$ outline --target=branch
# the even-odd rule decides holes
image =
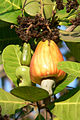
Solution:
[[[72,25],[68,27],[65,31],[72,32],[77,26],[76,25]]]
[[[29,24],[31,25],[27,28],[26,32],[28,35],[29,31],[33,25],[34,24]]]
[[[44,6],[42,2],[44,0],[40,0],[40,1],[41,13],[41,14],[44,19],[43,8]]]

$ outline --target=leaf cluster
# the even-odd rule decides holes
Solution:
[[[32,108],[36,106],[38,106],[37,107],[40,113],[40,109],[45,108],[50,114],[50,115],[54,114],[62,120],[79,120],[80,116],[79,112],[80,110],[80,87],[71,90],[67,89],[67,85],[77,78],[79,79],[80,75],[80,62],[79,64],[80,58],[80,29],[80,16],[77,17],[78,14],[80,10],[80,4],[77,9],[78,10],[71,9],[69,13],[66,13],[66,8],[59,10],[55,8],[58,8],[59,1],[57,1],[57,7],[56,5],[56,1],[46,0],[18,0],[18,1],[13,0],[9,0],[5,1],[6,0],[1,0],[0,3],[0,53],[2,53],[2,60],[4,68],[4,69],[9,79],[13,82],[16,87],[10,92],[12,93],[8,93],[2,89],[0,89],[0,104],[2,108],[2,114],[14,114],[16,109],[24,108],[24,105],[25,106],[27,110],[27,106],[31,108],[26,114],[33,111]],[[60,32],[60,40],[65,41],[70,50],[69,54],[74,57],[77,62],[68,61],[60,62],[58,65],[58,69],[61,69],[67,73],[67,74],[64,80],[56,86],[56,87],[53,91],[54,96],[51,96],[51,100],[45,107],[44,102],[40,107],[37,103],[35,106],[34,102],[39,103],[39,101],[45,100],[46,98],[50,97],[47,91],[44,90],[40,88],[33,86],[28,86],[20,87],[17,85],[16,68],[20,66],[21,66],[22,43],[21,39],[25,39],[25,41],[28,42],[27,40],[29,40],[30,43],[33,47],[33,39],[31,41],[31,39],[26,39],[30,36],[28,34],[24,35],[24,33],[28,31],[30,34],[30,31],[25,27],[29,28],[32,23],[34,27],[30,28],[34,33],[34,28],[38,30],[35,30],[37,32],[36,34],[37,36],[39,31],[40,32],[42,33],[41,28],[44,32],[47,28],[47,32],[46,34],[42,34],[42,36],[49,37],[54,40],[54,38],[51,38],[49,29],[50,26],[50,29],[56,35],[51,34],[51,35],[55,36],[55,35],[59,38],[59,32]],[[58,29],[54,27],[56,22],[56,16],[58,16],[59,24],[59,25],[63,24],[68,26],[72,24],[73,25],[75,25],[75,30],[73,32],[69,31],[59,31]],[[66,87],[67,92],[65,96],[65,94],[58,99],[56,101],[55,97],[57,93],[61,93]],[[11,27],[16,26],[16,32],[17,30],[18,35],[17,36],[14,30],[15,29],[10,29],[11,24],[16,24]],[[34,119],[44,120],[44,118],[39,112],[39,115]],[[28,77],[27,78],[29,81],[30,77],[29,72],[29,68],[28,66],[27,73]],[[35,15],[40,14],[44,19],[40,22],[41,17]],[[70,22],[70,18],[75,18],[71,24]],[[67,3],[67,0],[63,0],[63,2]],[[34,40],[34,41],[36,45],[38,41]],[[36,28],[36,24],[39,22],[39,24]],[[53,26],[52,24],[50,25],[51,21],[53,22]],[[48,22],[48,26],[44,25]],[[35,36],[30,37],[32,38],[36,38]],[[78,0],[79,5],[80,1]],[[53,18],[52,16],[54,16],[54,20]],[[18,34],[20,38],[19,40]],[[40,25],[41,22],[42,25]],[[58,32],[58,34],[55,33]]]

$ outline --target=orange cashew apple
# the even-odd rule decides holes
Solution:
[[[30,76],[33,83],[36,83],[42,85],[42,88],[46,89],[47,91],[46,84],[48,88],[49,84],[49,80],[51,82],[51,83],[50,87],[54,86],[51,84],[55,83],[52,81],[56,81],[54,82],[57,83],[63,79],[65,77],[66,73],[64,71],[60,70],[58,70],[57,65],[60,61],[64,61],[63,57],[58,47],[54,41],[50,40],[50,43],[47,39],[46,41],[40,41],[37,46],[31,60],[30,67]],[[50,79],[52,80],[50,80],[47,78],[54,78],[54,80]],[[42,81],[44,80],[45,82]],[[45,83],[46,81],[47,83]],[[52,94],[51,92],[50,94]],[[47,81],[48,79],[48,82]]]

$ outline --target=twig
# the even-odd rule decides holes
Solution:
[[[46,24],[46,26],[50,33],[51,33],[51,30],[48,24]]]
[[[42,2],[44,0],[40,0],[41,12],[42,17],[44,18],[43,10],[44,6]]]
[[[25,0],[23,6],[23,10],[25,6],[25,5],[27,1],[28,0]]]
[[[28,35],[28,33],[30,29],[33,25],[34,24],[29,24],[31,25],[27,28],[26,32]]]
[[[76,25],[72,25],[68,27],[65,31],[72,32],[77,26]]]

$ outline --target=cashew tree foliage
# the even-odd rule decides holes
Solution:
[[[26,120],[31,119],[30,117],[32,113],[37,111],[36,115],[34,116],[34,120],[73,120],[80,120],[80,91],[80,0],[0,0],[0,59],[0,64],[3,64],[4,70],[9,79],[14,83],[14,87],[9,93],[4,90],[0,88],[0,113],[1,119],[5,120],[5,116],[7,120],[11,119],[20,120]],[[62,53],[60,51],[63,41],[67,45],[68,51],[65,56],[67,61],[64,61]],[[70,83],[77,78],[79,84],[78,84],[76,88],[69,89],[68,84]],[[66,26],[65,30],[58,29],[62,26]],[[56,97],[56,94],[59,94],[59,98]],[[42,114],[42,109],[45,114]],[[37,87],[39,83],[40,87]]]

